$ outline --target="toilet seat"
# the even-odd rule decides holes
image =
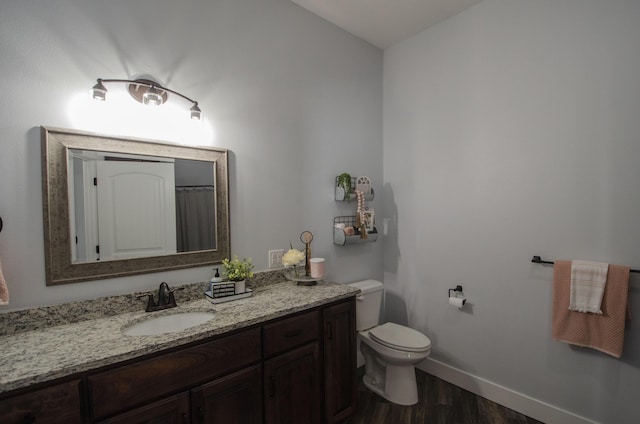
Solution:
[[[423,352],[429,349],[431,345],[430,339],[418,331],[395,323],[385,323],[370,330],[369,333],[371,338],[375,341],[390,348],[410,352]]]

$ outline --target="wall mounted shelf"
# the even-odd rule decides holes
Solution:
[[[368,231],[366,239],[361,237],[360,231],[358,231],[353,235],[347,235],[343,228],[337,228],[335,224],[343,224],[347,227],[354,227],[355,229],[356,220],[355,216],[339,216],[334,218],[334,244],[343,246],[346,245],[366,243],[377,241],[378,235],[377,229],[374,227],[372,231]]]
[[[378,235],[377,229],[373,226],[365,230],[356,226],[357,220],[356,215],[359,213],[354,211],[354,215],[344,216],[338,216],[334,218],[334,244],[343,246],[346,245],[368,243],[377,241]],[[335,178],[335,201],[348,201],[357,199],[355,192],[357,186],[362,193],[365,201],[370,201],[374,199],[374,192],[369,178],[365,176],[357,177],[351,177],[350,183],[351,189],[349,194],[346,193],[349,189],[340,184],[341,177],[348,177],[347,172]],[[373,209],[365,208],[364,202],[359,202],[357,207],[369,212],[367,216],[365,211],[363,218],[372,225],[375,223]],[[344,228],[349,228],[353,230],[354,234],[347,234]],[[362,236],[361,231],[367,231],[366,238]]]
[[[335,201],[348,201],[356,199],[355,191],[356,183],[356,177],[351,177],[351,182],[352,192],[348,195],[345,194],[345,189],[338,185],[338,177],[336,177],[335,182]],[[370,201],[374,199],[374,191],[372,187],[370,193],[364,193],[364,198],[366,201]]]

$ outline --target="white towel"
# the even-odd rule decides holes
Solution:
[[[569,306],[569,310],[586,313],[591,313],[602,314],[601,306],[607,279],[609,265],[606,263],[576,260],[572,261],[571,268],[570,301]]]
[[[0,261],[0,305],[7,305],[9,302],[9,294],[7,285],[2,272],[2,265]]]

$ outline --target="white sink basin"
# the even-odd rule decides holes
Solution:
[[[211,312],[185,312],[169,315],[165,315],[145,320],[122,328],[122,332],[126,335],[133,336],[143,336],[156,335],[180,331],[202,324],[212,319],[216,315]]]

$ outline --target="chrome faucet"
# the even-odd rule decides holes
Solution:
[[[185,287],[174,288],[176,289],[171,289],[166,282],[162,282],[159,286],[158,291],[158,300],[156,304],[153,293],[150,292],[136,297],[141,298],[147,296],[148,300],[147,305],[145,311],[148,312],[156,311],[175,307],[177,306],[174,293],[177,290],[181,290]]]

